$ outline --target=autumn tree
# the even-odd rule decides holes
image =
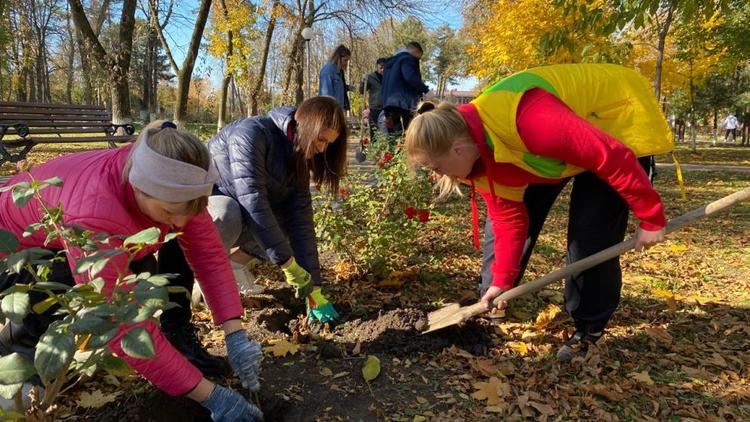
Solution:
[[[85,11],[81,0],[69,0],[71,13],[76,27],[81,34],[85,47],[90,55],[95,58],[98,65],[106,69],[108,73],[109,88],[112,96],[112,117],[114,123],[126,123],[132,121],[130,106],[130,95],[128,75],[132,50],[132,44],[135,21],[136,0],[124,0],[120,19],[117,43],[110,47],[110,52],[106,51],[93,29]]]
[[[193,71],[199,51],[201,41],[211,8],[212,0],[201,0],[200,3],[189,44],[185,57],[181,66],[177,64],[171,49],[164,35],[163,26],[159,21],[159,0],[148,0],[152,19],[152,27],[154,28],[165,51],[170,64],[178,79],[175,97],[175,103],[173,119],[179,128],[184,126],[187,110],[186,110]],[[170,0],[168,11],[174,6],[174,0]]]
[[[468,5],[464,11],[465,23],[464,32],[469,40],[466,51],[469,72],[481,79],[491,80],[513,72],[540,65],[556,63],[571,63],[589,61],[616,61],[627,52],[627,46],[608,36],[589,31],[579,31],[579,27],[603,25],[610,11],[605,8],[598,7],[598,2],[590,2],[583,0],[572,0],[577,7],[567,16],[556,0],[476,0]]]

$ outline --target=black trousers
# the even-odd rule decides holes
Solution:
[[[187,292],[169,293],[169,302],[173,302],[180,306],[163,311],[160,318],[161,324],[167,331],[172,326],[179,326],[188,324],[191,318],[191,303],[190,296],[194,283],[194,274],[187,262],[183,252],[176,239],[173,239],[162,246],[158,254],[158,273],[163,274],[173,274],[176,276],[170,279],[170,286],[176,286],[185,288]]]
[[[567,264],[578,261],[624,240],[628,219],[629,209],[626,203],[612,187],[591,172],[585,172],[574,177],[570,200],[567,236]],[[575,275],[565,281],[565,308],[574,320],[577,330],[594,334],[602,331],[619,305],[622,283],[622,275],[619,256]],[[522,278],[532,252],[550,210],[560,193],[571,179],[567,179],[557,184],[531,184],[525,192],[524,199],[529,218],[529,229],[521,260],[521,270],[513,285],[518,284]],[[483,262],[481,294],[485,292],[492,280],[489,269],[494,259],[494,235],[489,218],[485,226],[485,244]],[[652,157],[643,157],[638,160],[647,173],[651,175]]]
[[[0,357],[15,352],[20,353],[33,361],[36,344],[52,322],[62,319],[64,315],[54,315],[60,305],[54,305],[46,311],[40,314],[29,312],[20,325],[10,322],[0,331]],[[53,263],[47,280],[73,286],[75,281],[67,260],[64,259]],[[0,292],[16,284],[28,284],[34,281],[33,275],[25,270],[18,274],[0,273]],[[136,261],[132,262],[130,266],[131,271],[137,273],[146,271],[156,273],[157,265],[153,254]],[[33,306],[49,297],[44,292],[29,292],[30,306]]]

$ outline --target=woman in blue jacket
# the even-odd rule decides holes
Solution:
[[[334,99],[329,97],[314,97],[305,101],[297,108],[283,107],[272,110],[268,115],[245,118],[233,122],[226,126],[207,143],[220,177],[209,200],[208,209],[227,249],[237,247],[246,254],[270,261],[281,268],[288,283],[294,287],[298,297],[305,299],[309,319],[325,323],[338,320],[338,313],[320,290],[320,267],[313,222],[313,213],[310,186],[311,181],[334,195],[338,192],[340,179],[345,174],[347,129],[343,112]],[[162,322],[174,325],[190,325],[190,300],[184,294],[170,295],[170,300],[182,306],[162,316]],[[174,268],[159,268],[163,271],[180,274],[172,283],[192,290],[193,278],[188,266],[175,264]],[[163,247],[159,254],[170,254],[169,262],[181,262],[170,255],[180,251]]]
[[[334,51],[328,63],[323,66],[320,71],[319,84],[319,95],[334,97],[343,110],[348,111],[350,107],[348,92],[355,89],[346,83],[345,74],[351,56],[351,52],[345,45],[339,45]]]

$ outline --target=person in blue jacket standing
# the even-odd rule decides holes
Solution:
[[[389,132],[401,132],[407,129],[413,117],[414,112],[421,96],[430,90],[422,80],[419,62],[423,54],[423,49],[419,43],[412,41],[386,61],[382,82],[382,99]]]
[[[341,108],[346,111],[350,110],[350,104],[348,96],[348,91],[355,89],[346,83],[345,72],[351,57],[351,52],[345,45],[339,45],[334,51],[329,60],[320,70],[319,81],[319,96],[329,96],[335,98]]]

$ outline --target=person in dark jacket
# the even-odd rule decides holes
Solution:
[[[351,51],[345,45],[339,45],[334,51],[329,60],[320,70],[319,81],[319,96],[329,96],[335,98],[339,105],[347,112],[350,108],[350,104],[348,96],[348,91],[354,90],[353,86],[347,85],[345,75],[351,55]]]
[[[367,96],[368,114],[370,137],[371,141],[375,141],[375,135],[378,125],[378,117],[383,108],[383,103],[381,94],[383,73],[387,58],[378,58],[376,62],[376,70],[365,77],[360,84],[359,89],[360,93]]]
[[[386,61],[383,75],[382,88],[382,99],[386,118],[392,123],[387,125],[390,132],[400,132],[407,129],[420,98],[424,94],[430,90],[422,80],[419,63],[424,51],[418,42],[409,42],[405,48],[400,50]]]
[[[314,229],[310,182],[322,186],[333,195],[338,192],[340,179],[345,174],[347,129],[343,111],[333,98],[321,96],[308,99],[297,108],[283,107],[275,109],[265,116],[256,116],[237,120],[226,126],[207,143],[220,177],[209,200],[209,212],[227,249],[237,247],[246,255],[268,260],[280,266],[288,283],[294,287],[298,297],[305,299],[309,319],[325,323],[335,321],[338,317],[337,312],[320,290],[320,266]],[[188,299],[184,293],[169,299],[190,310]],[[179,277],[181,285],[191,291],[193,276]],[[189,325],[189,313],[171,317]],[[172,272],[183,274],[190,268],[173,268]]]

